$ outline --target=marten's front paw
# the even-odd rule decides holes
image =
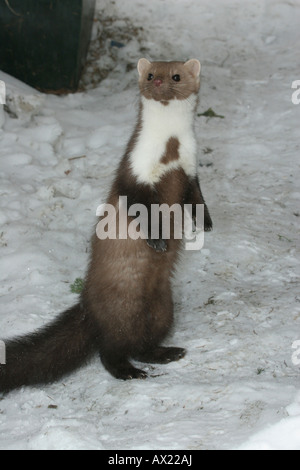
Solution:
[[[204,231],[207,232],[212,231],[213,229],[213,223],[207,208],[205,208],[206,210],[204,212]]]
[[[167,244],[165,240],[161,239],[147,239],[147,243],[149,247],[153,248],[156,252],[163,252],[167,251]]]
[[[205,217],[204,224],[204,230],[205,232],[209,232],[213,230],[213,224],[211,219],[210,216],[206,218]]]

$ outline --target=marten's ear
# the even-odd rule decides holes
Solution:
[[[146,72],[151,64],[152,63],[147,60],[148,59],[142,58],[138,61],[138,63],[137,67],[138,71],[140,77]]]
[[[184,66],[187,67],[190,72],[195,78],[199,78],[200,76],[201,65],[198,59],[192,59],[186,62],[185,62]]]

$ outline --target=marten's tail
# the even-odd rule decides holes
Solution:
[[[7,392],[25,385],[34,385],[53,382],[68,374],[86,362],[97,349],[97,332],[94,324],[92,324],[91,316],[85,313],[79,303],[60,315],[54,322],[31,334],[5,342],[6,364],[0,365],[0,392]]]

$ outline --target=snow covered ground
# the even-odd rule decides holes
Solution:
[[[292,82],[299,79],[300,3],[296,0],[151,0],[117,0],[113,2],[98,0],[98,11],[111,27],[111,37],[102,42],[103,55],[98,63],[99,67],[115,68],[96,88],[89,86],[91,76],[97,75],[97,63],[87,70],[83,92],[63,97],[42,95],[1,72],[0,79],[6,81],[8,114],[0,106],[0,293],[0,338],[28,332],[48,322],[60,311],[77,301],[69,288],[75,279],[84,276],[89,254],[89,239],[96,221],[96,208],[104,201],[113,175],[135,121],[138,99],[135,64],[140,56],[164,60],[199,58],[202,64],[202,81],[199,114],[210,108],[226,118],[198,117],[196,121],[202,188],[214,221],[214,231],[206,236],[202,252],[185,252],[175,283],[176,325],[168,343],[188,348],[188,355],[177,363],[148,369],[151,376],[147,381],[120,382],[109,376],[97,359],[63,381],[50,386],[17,391],[0,400],[0,449],[300,449],[300,345],[299,240],[300,204],[299,137],[300,105],[292,104]],[[102,26],[96,22],[93,37],[95,49]],[[109,39],[124,42],[124,48],[112,47]]]

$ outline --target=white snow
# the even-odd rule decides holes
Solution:
[[[176,325],[167,343],[187,348],[188,355],[179,362],[164,366],[146,367],[150,375],[147,381],[120,382],[111,377],[96,358],[89,365],[62,381],[47,387],[27,388],[11,393],[0,401],[0,449],[300,449],[300,437],[299,352],[295,348],[300,338],[299,249],[300,196],[299,181],[299,128],[300,106],[292,103],[292,83],[299,78],[299,34],[300,6],[298,0],[154,0],[150,2],[139,0],[98,0],[99,17],[112,16],[111,30],[131,24],[138,29],[138,35],[121,36],[126,46],[112,52],[108,41],[100,64],[115,64],[114,70],[95,88],[88,85],[86,91],[63,97],[43,95],[0,71],[0,79],[6,82],[9,114],[1,108],[0,123],[0,281],[0,339],[28,332],[48,322],[60,311],[76,302],[76,295],[71,293],[70,284],[84,275],[89,255],[89,239],[96,222],[96,209],[105,200],[113,174],[134,126],[138,100],[137,75],[134,65],[140,57],[164,60],[198,58],[202,64],[199,114],[211,108],[225,119],[198,117],[196,123],[202,186],[214,223],[214,231],[206,235],[204,249],[199,252],[185,252],[175,282]],[[101,25],[95,23],[93,39],[101,32]],[[120,40],[117,29],[111,39]]]

